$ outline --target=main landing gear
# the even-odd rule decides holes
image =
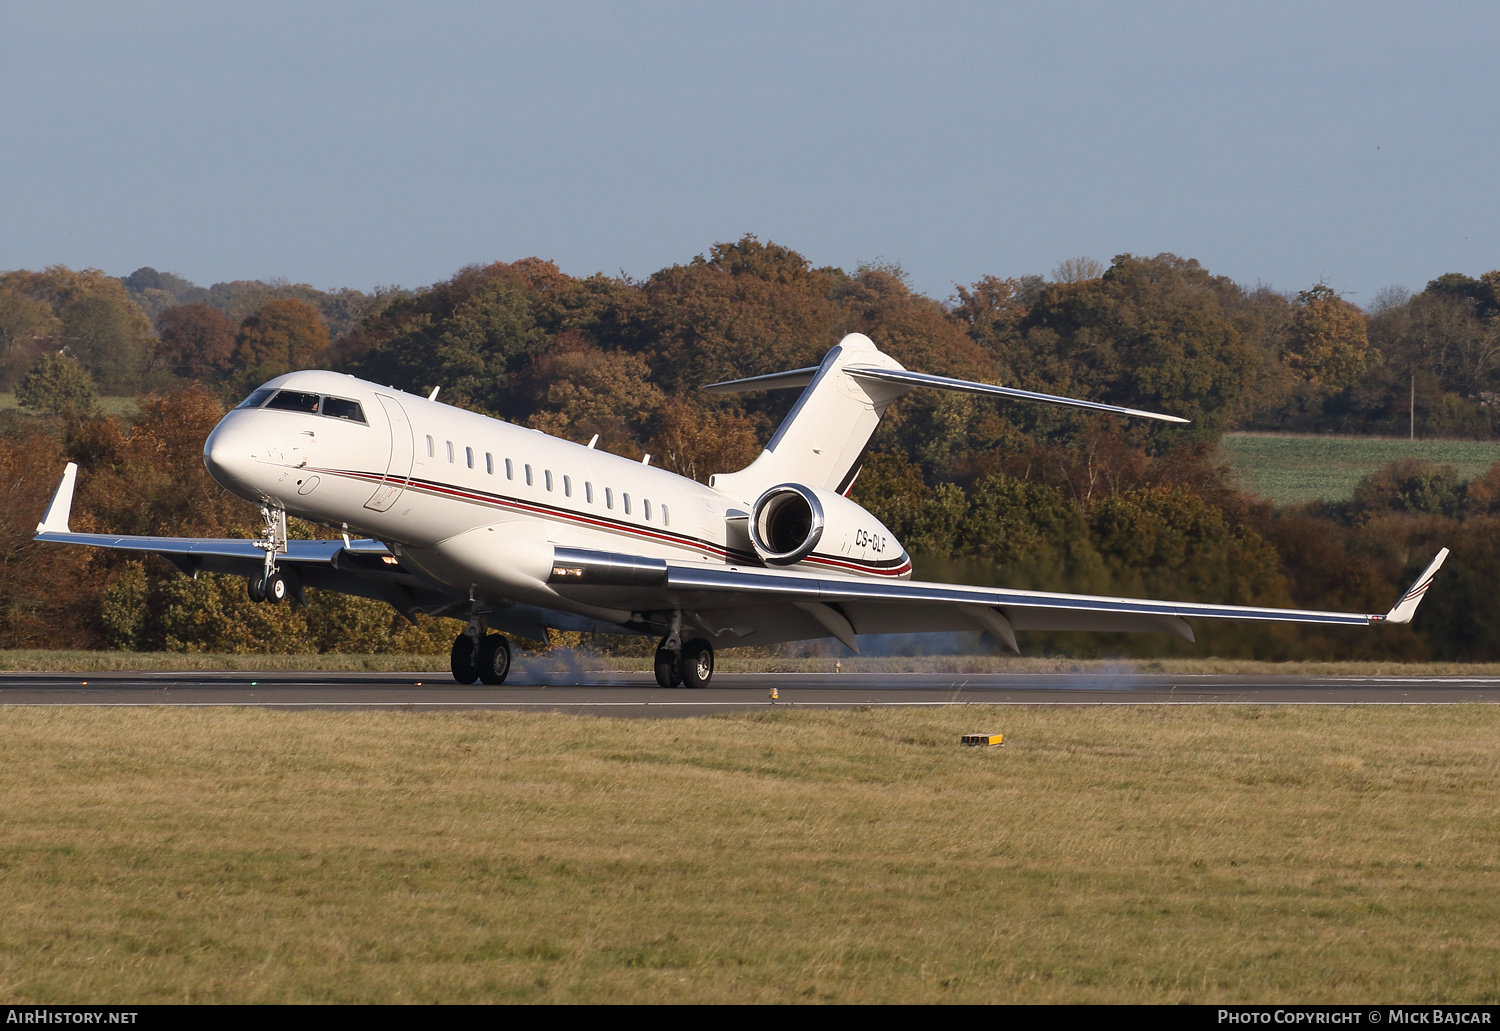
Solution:
[[[655,654],[654,669],[656,680],[661,687],[668,688],[683,686],[690,688],[705,688],[712,678],[714,667],[714,649],[706,639],[694,639],[675,651],[669,646],[674,635],[670,635],[661,641]]]
[[[471,684],[478,680],[487,685],[500,685],[506,680],[511,664],[511,652],[507,639],[501,634],[480,635],[466,632],[457,636],[450,654],[452,675],[459,684]]]

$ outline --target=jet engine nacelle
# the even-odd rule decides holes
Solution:
[[[750,541],[761,562],[771,566],[789,566],[808,561],[821,565],[834,565],[851,572],[865,572],[877,575],[909,575],[910,563],[903,548],[888,528],[866,510],[838,493],[797,483],[783,483],[766,490],[753,504],[749,521]]]

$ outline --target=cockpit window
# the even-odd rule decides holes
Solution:
[[[291,411],[324,416],[368,425],[361,404],[356,401],[310,393],[263,387],[256,390],[237,407],[243,409],[263,407],[272,410]]]
[[[277,393],[266,406],[269,409],[295,411],[310,414],[318,414],[319,395],[314,393],[304,393],[286,390],[282,390]]]
[[[322,407],[322,414],[329,417],[343,419],[360,423],[367,423],[361,405],[355,401],[332,397],[324,397]]]

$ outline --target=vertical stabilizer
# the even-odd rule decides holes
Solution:
[[[852,378],[843,371],[848,366],[900,370],[905,367],[878,349],[865,334],[848,334],[828,353],[792,410],[761,454],[749,466],[739,472],[714,475],[711,486],[748,505],[770,487],[788,481],[841,493],[857,471],[857,464],[889,403],[915,388],[911,384]]]

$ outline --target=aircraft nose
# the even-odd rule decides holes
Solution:
[[[204,460],[206,468],[214,479],[231,492],[243,495],[249,487],[248,478],[254,463],[254,449],[253,438],[231,413],[211,432],[204,445]]]

